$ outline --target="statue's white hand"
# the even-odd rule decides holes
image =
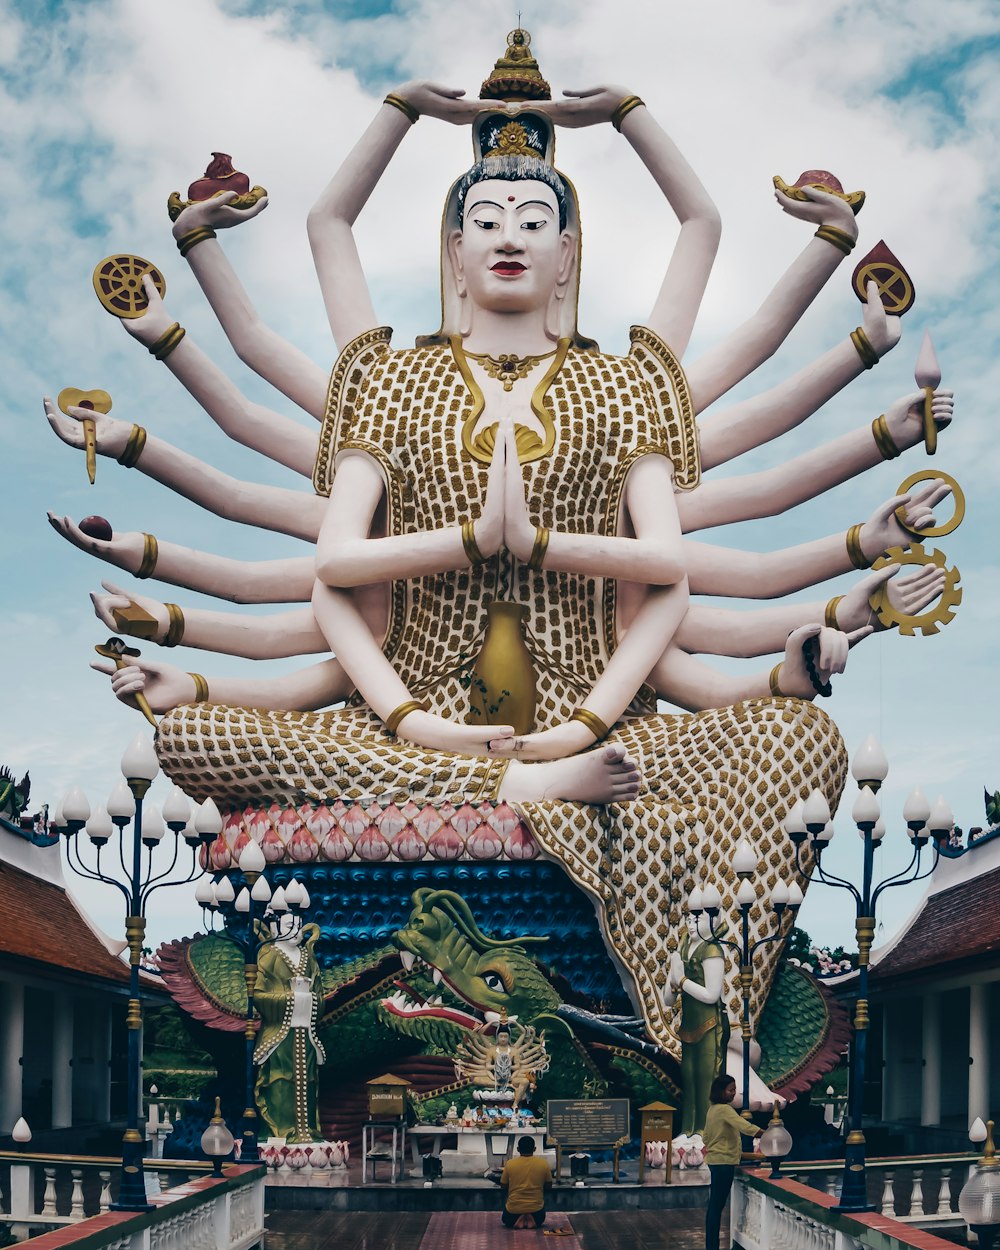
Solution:
[[[924,433],[923,421],[924,393],[920,391],[908,394],[893,402],[884,414],[890,435],[898,448],[904,450],[922,441]],[[954,405],[954,393],[949,390],[935,390],[932,402],[932,414],[938,430],[947,427],[953,419]]]
[[[594,746],[594,734],[579,721],[567,721],[543,731],[500,739],[490,743],[490,754],[498,758],[510,758],[533,762],[560,759],[577,754]]]
[[[505,465],[506,449],[504,439],[498,435],[495,442],[487,479],[487,492],[479,518],[475,522],[475,542],[484,558],[495,554],[503,544],[505,520]]]
[[[536,528],[532,523],[528,513],[523,470],[518,454],[513,420],[508,416],[501,421],[498,433],[498,441],[503,441],[506,449],[503,540],[505,546],[518,559],[525,562],[530,559],[536,536]]]
[[[849,648],[872,632],[872,626],[865,626],[846,634],[816,623],[799,627],[790,634],[786,643],[785,658],[781,665],[778,677],[778,683],[782,693],[802,698],[814,698],[815,692],[803,655],[803,647],[812,637],[817,639],[818,651],[816,662],[817,677],[822,684],[828,682],[833,675],[845,670]]]
[[[400,723],[397,730],[397,737],[427,749],[446,751],[466,756],[487,757],[490,753],[490,744],[495,741],[503,741],[513,737],[513,727],[508,725],[473,725],[450,721],[433,713],[416,710],[408,714]]]
[[[157,622],[156,641],[160,642],[166,634],[169,624],[169,617],[165,605],[159,601],[148,596],[131,593],[107,581],[102,581],[102,586],[108,593],[103,595],[92,592],[90,596],[97,616],[111,631],[124,632],[113,616],[114,609],[126,609],[132,602],[155,618]]]
[[[919,530],[935,526],[934,507],[951,492],[951,487],[939,479],[934,479],[908,494],[895,497],[882,503],[862,526],[860,537],[860,545],[866,557],[873,560],[893,546],[906,546],[912,539],[912,535],[901,525],[896,513],[902,507],[908,529]]]
[[[132,428],[131,424],[92,410],[71,406],[68,417],[60,412],[50,397],[44,397],[43,404],[46,417],[52,429],[63,442],[74,448],[83,449],[85,444],[82,421],[87,418],[94,422],[97,452],[101,455],[115,457],[119,456],[125,447]]]
[[[617,106],[632,93],[620,86],[604,85],[583,89],[565,89],[562,94],[568,99],[530,105],[533,110],[546,113],[557,125],[569,128],[580,128],[609,122]]]
[[[504,109],[504,102],[475,99],[466,99],[464,89],[452,88],[426,81],[416,80],[404,84],[394,89],[393,93],[409,103],[422,116],[432,117],[457,125],[469,125],[479,113],[488,108]]]
[[[116,669],[110,661],[92,662],[91,667],[101,673],[111,677],[112,690],[118,699],[131,705],[134,695],[144,693],[151,709],[157,713],[165,713],[184,703],[194,702],[196,693],[192,676],[171,664],[137,657],[134,662],[121,669]]]
[[[142,287],[148,301],[147,309],[141,317],[121,319],[121,323],[129,334],[148,346],[156,341],[173,323],[173,318],[168,314],[158,291],[150,276],[147,274],[142,277]]]
[[[806,197],[805,201],[794,199],[779,191],[775,191],[775,197],[784,212],[801,220],[814,223],[818,226],[823,224],[835,226],[849,236],[852,240],[857,239],[858,227],[852,208],[842,199],[828,192],[808,186],[801,189]]]
[[[878,588],[893,579],[888,590],[889,600],[896,610],[907,615],[917,615],[939,596],[945,585],[945,570],[933,564],[921,566],[914,572],[902,577],[897,577],[902,565],[889,564],[862,579],[848,592],[836,607],[838,627],[849,633],[869,624],[876,633],[886,628],[879,622],[868,601]]]
[[[113,533],[112,538],[107,540],[92,537],[84,533],[70,517],[57,515],[49,511],[47,517],[53,529],[76,547],[105,561],[134,574],[141,564],[144,550],[144,538],[140,532]]]
[[[685,975],[683,961],[679,953],[676,951],[671,954],[669,975],[671,988],[676,992],[680,987]]]
[[[234,191],[227,191],[211,198],[188,206],[180,213],[173,225],[172,231],[174,238],[179,238],[197,228],[205,227],[217,230],[231,228],[252,219],[267,207],[268,197],[264,196],[254,204],[246,209],[237,209],[230,207],[231,201],[236,198],[238,193]]]
[[[888,315],[878,293],[878,284],[873,280],[867,283],[867,301],[863,307],[863,320],[862,324],[866,337],[879,357],[885,356],[899,341],[901,336],[900,317]]]

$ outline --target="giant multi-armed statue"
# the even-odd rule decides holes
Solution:
[[[727,881],[722,914],[736,910],[730,853],[746,837],[763,857],[767,886],[795,874],[781,826],[793,804],[817,787],[835,807],[845,779],[845,752],[835,725],[812,701],[845,666],[849,647],[889,620],[908,622],[939,597],[953,575],[930,558],[907,576],[893,559],[827,604],[783,598],[916,542],[949,487],[936,478],[875,508],[867,521],[789,549],[757,555],[691,539],[698,530],[782,513],[936,435],[952,418],[950,391],[907,394],[836,440],[766,471],[715,479],[710,471],[794,428],[894,346],[900,331],[877,282],[864,285],[863,323],[785,384],[726,409],[716,402],[772,355],[855,245],[861,197],[818,170],[776,194],[782,211],[810,228],[810,239],[754,315],[699,360],[685,354],[719,242],[720,218],[706,189],[639,96],[602,86],[554,100],[519,29],[476,100],[423,81],[392,92],[308,215],[307,226],[333,338],[332,369],[321,368],[265,327],[229,264],[215,231],[248,224],[268,202],[221,157],[186,201],[171,196],[174,237],[239,356],[320,425],[317,430],[248,402],[169,315],[150,265],[111,257],[96,285],[129,332],[184,385],[229,436],[312,480],[301,492],[240,482],[99,406],[46,405],[52,428],[68,444],[119,460],[223,518],[295,536],[313,548],[297,558],[249,564],[139,533],[114,533],[53,516],[54,528],[79,547],[131,573],[240,603],[293,605],[269,616],[195,610],[109,585],[94,605],[107,625],[157,642],[257,658],[320,656],[291,677],[205,677],[147,657],[104,667],[119,699],[145,698],[160,718],[156,746],[164,771],[190,794],[229,810],[228,839],[275,839],[281,812],[316,845],[316,862],[442,863],[506,864],[531,855],[554,864],[593,901],[606,946],[645,1025],[644,1049],[677,1056],[669,970],[689,892],[706,871]],[[627,356],[606,354],[577,327],[582,221],[574,187],[552,162],[559,128],[613,125],[638,155],[675,213],[680,228],[654,307],[637,310]],[[475,163],[448,190],[441,228],[441,327],[412,346],[397,343],[374,309],[351,228],[401,145],[441,121],[471,128]],[[752,677],[721,673],[699,656],[769,657]],[[778,600],[773,607],[731,611],[701,603],[701,596]],[[762,1005],[776,959],[774,948],[755,991]]]

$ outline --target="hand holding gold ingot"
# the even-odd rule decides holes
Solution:
[[[70,407],[79,407],[103,414],[110,412],[112,405],[111,397],[106,391],[100,390],[82,391],[76,388],[63,388],[57,397],[57,405],[64,414],[71,416]],[[96,482],[96,425],[92,418],[82,418],[87,472],[91,486]]]
[[[925,448],[929,456],[937,453],[937,428],[933,416],[932,407],[935,388],[941,383],[941,370],[929,332],[925,331],[924,337],[915,367],[915,381],[924,391],[924,411],[923,415]]]

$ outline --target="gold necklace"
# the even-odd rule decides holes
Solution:
[[[501,380],[505,392],[511,392],[515,381],[524,379],[538,363],[553,356],[555,351],[539,355],[527,355],[522,357],[512,353],[502,354],[496,359],[490,355],[470,352],[465,353],[467,357],[481,364],[490,378]]]

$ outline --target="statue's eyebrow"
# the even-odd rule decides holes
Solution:
[[[529,206],[538,206],[544,208],[552,215],[554,215],[554,211],[551,205],[543,200],[529,200],[517,206],[517,211]],[[467,209],[468,212],[472,212],[477,208],[483,206],[489,206],[497,208],[500,212],[504,211],[504,206],[494,201],[483,200],[472,203]]]

